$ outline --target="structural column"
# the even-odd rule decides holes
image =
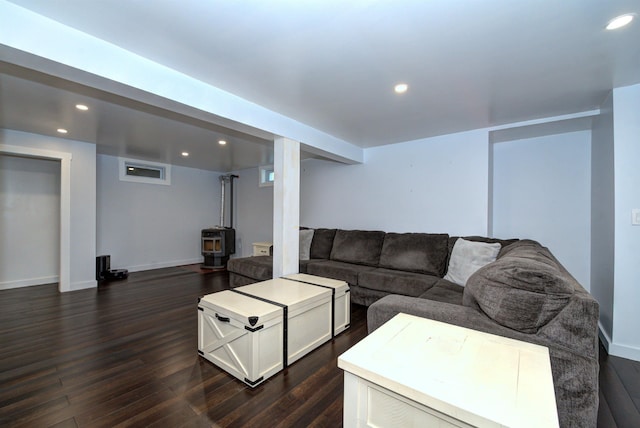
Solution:
[[[59,292],[66,292],[71,291],[71,192],[71,155],[60,158],[61,168],[60,217],[60,257],[59,280]]]
[[[274,185],[273,240],[273,277],[277,278],[284,275],[298,272],[299,266],[299,232],[300,168],[300,143],[290,139],[278,137],[274,141],[274,172],[275,176]]]

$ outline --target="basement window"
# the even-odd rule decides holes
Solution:
[[[123,158],[119,158],[119,177],[121,181],[125,181],[152,184],[157,184],[170,185],[171,183],[170,177],[171,165]]]
[[[259,187],[273,186],[275,175],[273,165],[268,165],[264,166],[259,166]]]

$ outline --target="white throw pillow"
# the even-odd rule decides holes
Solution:
[[[314,229],[304,229],[299,231],[299,260],[310,260],[310,248],[312,240],[314,233]]]
[[[497,243],[487,243],[470,241],[459,238],[455,242],[449,262],[447,274],[443,278],[459,285],[464,286],[470,276],[482,267],[496,260],[496,258],[501,248],[501,244]]]

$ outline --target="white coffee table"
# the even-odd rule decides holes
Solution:
[[[399,314],[393,318],[338,358],[338,366],[345,371],[344,388],[344,427],[384,426],[531,427],[558,427],[558,421],[548,348],[405,314]]]
[[[247,384],[254,387],[263,382],[269,377],[301,358],[333,337],[332,293],[330,288],[279,278],[207,295],[198,301],[198,354]]]
[[[230,291],[261,299],[270,303],[282,306],[285,310],[284,322],[285,326],[284,346],[286,358],[285,367],[332,338],[332,330],[331,291],[325,288],[293,281],[278,278],[236,288]]]
[[[333,335],[335,336],[350,327],[350,290],[347,282],[340,280],[300,273],[286,275],[282,278],[286,279],[311,284],[321,287],[328,288],[332,293],[333,305],[332,303],[333,323]]]
[[[283,307],[228,290],[207,295],[198,300],[198,354],[240,380],[253,387],[284,368],[284,363],[282,346],[274,346],[283,343],[284,337]]]

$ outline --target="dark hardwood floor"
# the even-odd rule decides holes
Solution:
[[[600,372],[599,376],[600,392],[600,401],[598,417],[598,428],[614,427],[625,428],[640,428],[640,362],[608,355],[601,344],[600,349]]]
[[[55,285],[49,285],[0,291],[0,426],[31,427],[92,427],[141,426],[163,427],[300,426],[336,427],[342,425],[342,371],[336,367],[336,358],[366,335],[366,307],[352,306],[352,327],[253,390],[197,355],[197,297],[228,288],[227,273],[202,274],[183,268],[169,268],[131,274],[128,280],[103,285],[96,289],[59,294]],[[640,363],[609,356],[602,349],[599,427],[640,427]]]

